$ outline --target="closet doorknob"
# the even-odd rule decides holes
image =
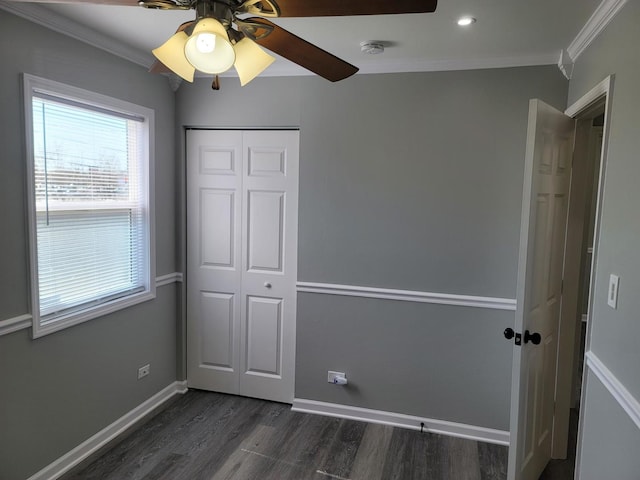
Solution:
[[[272,286],[272,284],[268,282],[265,282],[264,285],[264,287],[269,288],[273,287]]]

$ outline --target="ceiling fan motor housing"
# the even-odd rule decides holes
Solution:
[[[196,16],[198,20],[202,18],[215,18],[227,28],[233,23],[233,12],[228,3],[214,0],[201,0],[196,3]]]

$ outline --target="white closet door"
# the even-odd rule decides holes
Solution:
[[[240,394],[284,402],[292,402],[294,379],[297,258],[298,131],[251,131],[244,133],[243,156],[244,165],[243,196],[245,203],[243,207],[242,246],[243,255],[242,301],[240,356]]]
[[[237,393],[239,388],[240,328],[242,262],[241,258],[242,170],[242,131],[222,131],[188,130],[187,136],[187,343],[188,383],[190,387],[213,390],[228,393]]]
[[[188,382],[191,387],[288,402],[293,400],[295,341],[295,287],[297,265],[298,131],[234,131],[192,130],[187,133],[187,225],[188,231],[187,260],[187,331]]]

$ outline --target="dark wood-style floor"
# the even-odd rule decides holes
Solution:
[[[574,478],[578,423],[578,412],[576,409],[572,409],[570,413],[570,426],[569,431],[568,454],[567,459],[563,460],[551,460],[541,475],[539,480],[570,480]]]
[[[506,478],[508,447],[403,429],[315,415],[292,412],[289,405],[214,393],[190,390],[187,394],[173,399],[168,407],[129,433],[115,444],[63,476],[61,480],[283,480],[412,480],[502,480]]]

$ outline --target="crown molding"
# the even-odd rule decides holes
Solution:
[[[54,12],[36,3],[0,1],[0,9],[4,10],[50,29],[68,36],[149,69],[154,60],[152,55],[132,48],[118,40],[100,33]]]
[[[531,66],[554,65],[557,61],[557,52],[550,52],[535,55],[521,56],[475,58],[444,60],[409,59],[396,59],[380,60],[373,63],[360,65],[358,74],[412,73],[463,70],[474,70]],[[278,58],[274,63],[261,73],[259,77],[274,77],[315,76],[314,73],[292,63]],[[237,77],[235,71],[231,70],[219,76],[222,77]],[[208,78],[212,76],[196,72],[196,78]]]
[[[489,57],[433,60],[421,59],[383,60],[379,62],[362,65],[359,72],[363,74],[398,73],[407,72],[424,72],[485,69],[504,68],[531,66],[552,65],[556,63],[557,56],[556,52],[549,52],[533,55],[512,56],[500,57]]]
[[[596,9],[590,18],[572,42],[566,49],[572,61],[575,62],[584,51],[605,28],[620,10],[627,2],[627,0],[604,0]]]
[[[35,3],[0,1],[1,9],[88,44],[147,68],[154,62],[152,54],[133,49],[118,40],[95,31]],[[407,59],[381,60],[361,66],[359,74],[447,71],[452,70],[468,70],[547,65],[556,64],[558,54],[554,52],[535,55],[502,57],[474,58],[447,60]],[[316,74],[285,60],[279,59],[260,75],[264,77],[295,76],[311,76]],[[176,90],[181,83],[179,78],[168,78],[172,89]],[[237,77],[235,71],[228,71],[223,77]]]
[[[557,65],[560,70],[563,74],[567,80],[571,80],[574,66],[574,62],[571,58],[566,50],[561,50],[560,57]]]
[[[380,59],[374,63],[360,64],[358,74],[410,73],[415,72],[425,72],[503,68],[529,66],[552,65],[556,63],[557,59],[556,51],[537,55],[498,57],[474,58],[443,60],[411,59]],[[291,76],[310,76],[315,74],[303,68],[289,62],[283,63],[275,62],[261,74],[262,77]]]

